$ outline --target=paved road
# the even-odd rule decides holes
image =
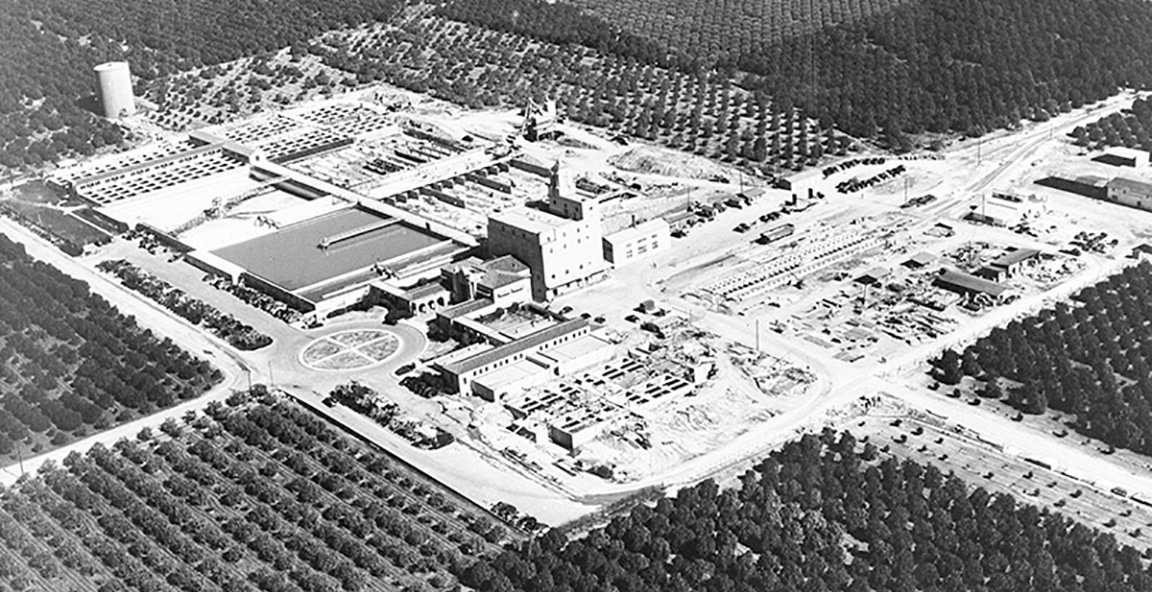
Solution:
[[[29,255],[52,265],[72,277],[86,281],[92,292],[100,295],[117,306],[122,313],[134,316],[139,325],[169,338],[192,354],[206,359],[221,371],[224,376],[220,384],[200,397],[81,440],[41,455],[23,460],[24,472],[33,472],[43,463],[50,460],[58,462],[73,451],[82,452],[98,442],[109,444],[121,438],[133,436],[145,427],[155,428],[169,418],[179,418],[189,411],[198,410],[211,401],[226,398],[234,388],[240,388],[246,365],[235,350],[220,340],[206,334],[147,299],[123,288],[109,277],[81,264],[9,219],[0,217],[0,231],[13,240],[23,243]],[[0,484],[8,485],[20,477],[20,466],[16,465],[0,469]]]
[[[807,367],[823,379],[800,406],[779,415],[717,449],[663,473],[635,483],[606,486],[588,495],[622,494],[648,485],[663,484],[672,486],[691,484],[757,457],[793,438],[798,431],[821,427],[828,419],[828,412],[849,405],[862,396],[883,391],[903,400],[912,407],[944,412],[945,416],[995,442],[1035,458],[1063,457],[1078,466],[1076,477],[1099,483],[1122,484],[1131,491],[1152,491],[1152,478],[1092,456],[1070,442],[1023,431],[1012,421],[932,393],[909,388],[901,375],[942,350],[968,343],[997,326],[1039,310],[1122,268],[1130,261],[1086,255],[1088,266],[1077,275],[1046,292],[1025,297],[963,325],[959,330],[918,346],[884,363],[866,360],[853,364],[831,358],[828,351],[796,338],[762,330],[758,340],[763,349]],[[777,207],[773,204],[758,204],[747,210],[728,210],[715,222],[694,230],[689,243],[675,243],[674,251],[657,258],[657,265],[629,267],[629,273],[617,275],[609,287],[588,289],[560,301],[575,306],[607,306],[612,300],[632,303],[651,298],[691,312],[697,324],[730,340],[750,345],[758,341],[752,317],[734,317],[708,312],[658,289],[662,280],[675,275],[681,269],[713,259],[726,252],[717,245],[731,246],[731,226],[741,220],[748,220]],[[918,226],[930,225],[941,214],[964,215],[969,197],[986,192],[1006,180],[1051,138],[1127,106],[1133,97],[1127,94],[1107,100],[1090,111],[1066,115],[1018,134],[977,145],[971,143],[946,152],[947,159],[973,163],[980,176],[934,204]],[[829,192],[814,170],[803,173],[793,180],[794,191],[800,193],[810,186]],[[828,206],[847,198],[830,194],[830,204],[823,204],[805,216],[825,218]]]
[[[112,277],[95,270],[91,265],[110,257],[100,255],[82,260],[73,259],[31,232],[7,218],[0,217],[0,232],[23,244],[30,255],[55,267],[70,276],[87,282],[92,292],[101,295],[125,314],[134,316],[140,325],[169,338],[189,352],[205,359],[221,370],[224,377],[220,384],[200,397],[24,460],[22,466],[24,473],[34,473],[45,461],[59,462],[72,452],[84,452],[98,442],[109,445],[120,439],[133,437],[146,427],[156,429],[169,418],[180,419],[188,412],[200,410],[211,401],[222,400],[235,390],[246,388],[249,383],[272,383],[298,388],[320,383],[329,385],[365,374],[388,377],[400,366],[418,358],[426,346],[426,338],[420,331],[408,325],[382,326],[379,317],[353,317],[312,330],[300,330],[288,326],[228,295],[199,282],[198,275],[193,283],[181,282],[181,286],[204,292],[193,296],[214,295],[212,303],[229,306],[226,311],[251,324],[260,323],[260,330],[272,331],[275,341],[272,346],[253,352],[242,352],[176,316],[152,301],[123,287]],[[319,371],[307,368],[300,363],[298,353],[308,343],[328,333],[369,327],[391,332],[400,339],[400,349],[383,363],[368,368],[348,371]],[[10,485],[21,476],[21,464],[0,468],[0,485]],[[185,265],[162,262],[149,266],[149,272],[169,266],[178,274]],[[125,247],[113,245],[112,254],[119,254]]]
[[[1123,264],[1096,257],[1085,271],[1049,293],[1029,297],[982,317],[956,333],[919,346],[883,365],[875,362],[850,364],[831,358],[826,351],[801,340],[764,332],[758,337],[764,349],[813,370],[821,379],[803,404],[769,420],[718,449],[644,482],[588,488],[588,498],[625,493],[650,484],[689,484],[760,455],[794,436],[798,430],[817,427],[826,420],[828,412],[874,392],[887,392],[915,407],[929,409],[1030,456],[1070,458],[1085,479],[1103,483],[1124,483],[1129,490],[1152,492],[1152,479],[1091,456],[1070,443],[1027,432],[1001,417],[904,385],[898,373],[917,364],[944,347],[966,342],[997,324],[1032,311],[1055,298],[1062,297]],[[395,328],[405,344],[394,358],[371,371],[317,372],[300,364],[297,354],[311,340],[327,333],[361,327],[380,327],[379,319],[359,317],[307,332],[251,316],[263,314],[220,294],[202,295],[236,316],[273,334],[275,346],[242,355],[137,295],[127,292],[98,272],[66,256],[8,220],[0,219],[0,230],[28,245],[30,253],[87,282],[143,325],[169,337],[187,349],[207,355],[226,375],[224,383],[205,396],[25,462],[27,471],[48,459],[59,460],[73,450],[83,450],[97,442],[110,442],[202,406],[248,381],[273,381],[299,397],[317,397],[328,385],[367,374],[387,385],[395,386],[391,371],[422,353],[426,341],[418,330],[402,325]],[[716,222],[695,231],[682,248],[653,259],[655,266],[633,266],[607,283],[559,300],[582,309],[621,310],[620,304],[651,298],[668,300],[659,283],[694,259],[701,262],[732,245],[731,226],[778,207],[769,199],[751,208],[724,212]],[[975,164],[979,150],[981,163],[971,168],[976,178],[931,206],[927,213],[957,213],[965,200],[1002,182],[1051,137],[1124,107],[1132,98],[1129,94],[1111,99],[1092,111],[1068,115],[1005,138],[986,140],[978,147],[970,142],[945,153],[959,164]],[[486,467],[457,465],[481,460],[470,455],[434,457],[421,454],[412,458],[430,465],[447,480],[459,482],[466,491],[500,475]],[[751,345],[758,340],[751,319],[693,310],[693,304],[677,300],[674,304],[694,313],[699,324],[727,339]],[[808,170],[792,179],[798,194],[811,186],[828,194],[830,203],[847,200],[830,192],[832,181],[822,182],[819,170]],[[808,222],[825,217],[830,210],[827,203],[800,217]],[[549,494],[527,489],[523,493],[537,505],[548,504]],[[490,490],[504,496],[516,493],[495,483]],[[0,483],[10,482],[16,474],[0,471]],[[556,512],[556,519],[573,511],[571,507]],[[162,273],[189,273],[175,267]],[[196,280],[189,288],[206,291]],[[402,449],[382,434],[379,438]],[[366,425],[357,429],[376,432]],[[503,485],[515,485],[518,477]]]

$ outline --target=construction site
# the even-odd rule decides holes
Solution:
[[[687,460],[703,455],[802,399],[816,378],[791,362],[722,339],[693,325],[689,318],[667,314],[658,325],[661,338],[642,334],[621,335],[609,360],[526,388],[500,401],[472,406],[469,426],[477,430],[482,441],[548,481],[564,487],[580,482],[586,473],[613,483],[629,483],[656,475]]]

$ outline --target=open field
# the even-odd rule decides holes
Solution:
[[[10,209],[14,217],[21,219],[24,224],[39,228],[50,235],[69,242],[82,248],[87,245],[98,245],[110,240],[110,234],[77,217],[69,211],[57,208],[16,201],[0,201],[0,208]]]

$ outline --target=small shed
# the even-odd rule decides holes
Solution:
[[[870,269],[855,279],[857,283],[872,285],[880,284],[885,278],[889,276],[891,272],[889,269],[879,266]]]
[[[1124,166],[1136,168],[1145,167],[1149,165],[1149,152],[1144,150],[1135,149],[1126,147],[1113,147],[1106,150],[1103,158],[1108,164],[1112,164],[1116,166]]]
[[[932,265],[936,260],[935,256],[925,251],[921,251],[913,255],[901,264],[912,269],[920,269]]]

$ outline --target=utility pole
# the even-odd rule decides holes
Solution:
[[[272,365],[270,360],[268,361],[269,383],[269,389],[274,388],[274,382],[272,370]]]
[[[908,202],[908,189],[909,181],[906,176],[904,179],[904,205],[907,206]]]
[[[18,441],[16,444],[16,448],[18,460],[19,467],[21,478],[25,477],[25,473],[22,461],[22,441]]]
[[[759,320],[758,317],[755,321],[755,337],[756,351],[758,355],[760,352],[760,337]]]

